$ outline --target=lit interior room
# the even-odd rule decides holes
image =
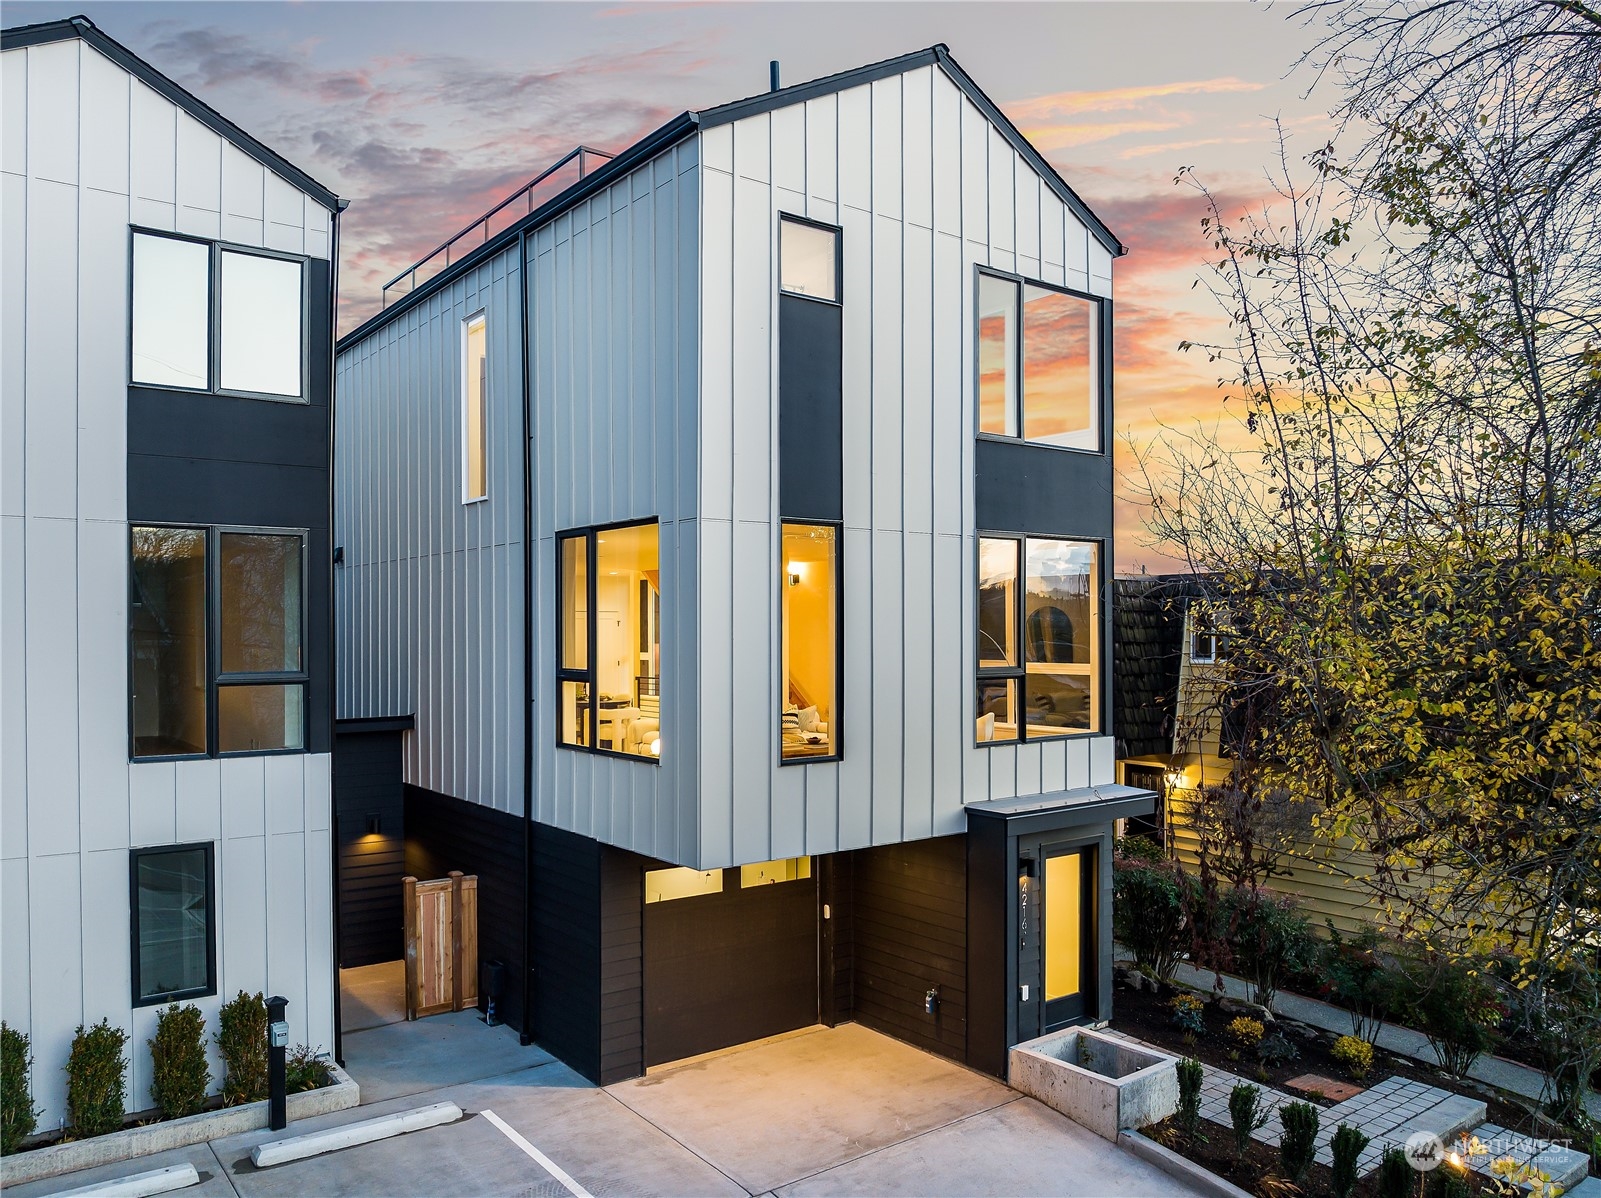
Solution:
[[[784,702],[781,725],[782,758],[786,760],[826,758],[838,756],[836,709],[839,665],[837,566],[838,530],[834,526],[785,523],[782,536],[782,625]]]

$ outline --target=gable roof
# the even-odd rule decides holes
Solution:
[[[943,43],[921,50],[703,110],[684,112],[656,129],[577,182],[373,316],[338,341],[336,353],[350,346],[513,243],[524,232],[545,224],[696,131],[714,127],[907,72],[928,65],[938,65],[1111,254],[1121,257],[1128,250],[963,70]]]
[[[85,16],[77,15],[66,19],[0,30],[0,49],[9,50],[80,38],[239,149],[332,211],[341,211],[347,205],[336,194],[222,115],[100,30]]]

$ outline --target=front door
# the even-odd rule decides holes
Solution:
[[[1050,1031],[1093,1015],[1096,986],[1093,923],[1095,856],[1093,847],[1053,852],[1050,848],[1045,849],[1043,885],[1044,1030]]]

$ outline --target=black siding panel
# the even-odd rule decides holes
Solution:
[[[340,968],[346,968],[396,960],[403,955],[403,897],[401,881],[405,872],[404,797],[400,731],[339,735],[335,739],[333,771],[340,874],[338,902]],[[376,815],[381,821],[380,835],[367,834],[368,817]]]
[[[603,847],[601,861],[601,910],[602,932],[598,1082],[604,1085],[644,1074],[643,934],[643,882],[647,859],[615,848]]]
[[[1010,1032],[1008,1020],[1015,981],[1015,935],[1011,919],[1017,884],[1011,846],[1002,820],[971,820],[967,837],[968,904],[968,976],[970,980],[967,1065],[996,1077],[1006,1077]]]
[[[601,845],[597,841],[536,822],[533,831],[533,858],[530,875],[533,1005],[531,1032],[536,1042],[593,1083],[600,1081],[601,931]]]
[[[329,447],[330,443],[331,309],[329,263],[311,258],[308,262],[306,403],[294,403],[133,387],[128,388],[128,512],[130,521],[308,528],[306,648],[306,749],[312,753],[332,750],[332,630]]]
[[[959,1062],[966,1060],[968,1011],[967,913],[965,836],[954,836],[856,851],[850,855],[853,937],[851,964],[854,1014],[858,1022]],[[937,1014],[930,1016],[924,1010],[925,991],[937,986],[941,995]]]
[[[976,526],[981,530],[1102,539],[1111,537],[1113,476],[1110,456],[1064,450],[1017,441],[978,438],[975,443],[975,498]]]
[[[842,475],[842,310],[839,306],[783,294],[779,301],[779,400],[780,512],[784,519],[838,522],[843,520]]]
[[[405,788],[406,873],[423,880],[443,877],[453,869],[478,876],[478,946],[480,960],[499,959],[506,967],[498,1012],[504,1021],[520,1029],[524,1027],[522,1004],[522,911],[524,876],[522,818],[408,784]]]

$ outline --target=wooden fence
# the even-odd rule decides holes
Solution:
[[[477,918],[477,878],[453,870],[446,878],[424,881],[408,876],[403,879],[405,927],[406,1011],[408,1020],[476,1006],[478,986]]]

